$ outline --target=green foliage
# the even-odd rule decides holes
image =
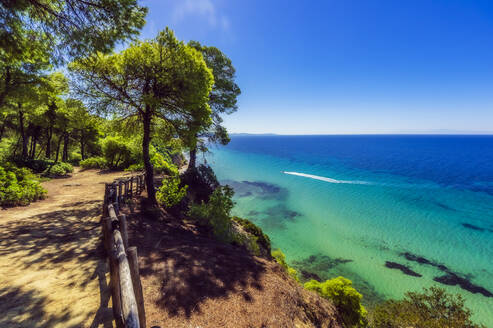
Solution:
[[[0,166],[0,206],[7,206],[26,205],[33,201],[44,198],[46,194],[46,190],[40,185],[39,181],[35,175],[31,173],[28,169],[24,168],[19,169],[11,165],[4,166]]]
[[[92,157],[85,160],[80,161],[80,166],[84,169],[103,169],[107,168],[107,164],[105,158],[101,157]]]
[[[234,191],[228,186],[220,186],[214,190],[206,204],[203,200],[201,204],[191,204],[188,215],[193,218],[211,226],[214,234],[219,240],[226,242],[231,242],[233,239],[231,225],[231,211],[234,205],[232,198]]]
[[[464,306],[464,299],[459,295],[453,295],[446,293],[444,289],[432,287],[420,293],[414,292],[408,292],[403,300],[398,301],[394,300],[389,300],[378,306],[372,313],[371,326],[377,328],[398,328],[402,327],[431,328],[440,328],[444,327],[453,328],[479,328],[485,326],[474,324],[471,320],[471,311]]]
[[[15,164],[20,167],[25,167],[30,169],[34,172],[37,173],[41,173],[45,171],[51,166],[54,164],[54,160],[38,159],[24,159],[18,158],[14,160]]]
[[[269,237],[264,233],[263,233],[262,229],[250,221],[246,219],[240,218],[235,216],[231,219],[239,224],[240,224],[244,231],[248,233],[253,236],[253,241],[257,244],[269,254],[271,253],[271,243]]]
[[[198,202],[208,202],[210,197],[216,188],[218,188],[220,185],[214,172],[211,167],[207,165],[202,164],[195,168],[190,169],[192,170],[187,170],[182,176],[182,181],[190,186],[194,199]]]
[[[151,155],[151,163],[153,166],[155,172],[158,173],[162,173],[173,176],[177,176],[179,172],[177,166],[173,164],[171,157],[167,154],[163,154],[156,152],[155,153]]]
[[[150,161],[153,166],[154,172],[160,174],[164,174],[172,176],[177,176],[179,172],[177,166],[173,164],[171,157],[167,154],[158,153],[152,146],[151,150]],[[144,170],[144,165],[141,159],[137,164],[132,164],[125,170],[130,171],[140,171]]]
[[[306,289],[315,291],[323,297],[332,301],[338,310],[343,319],[344,323],[349,327],[366,327],[368,323],[366,318],[367,312],[361,304],[362,295],[355,290],[352,286],[352,282],[344,277],[338,277],[333,279],[327,280],[324,282],[319,282],[315,280],[311,280],[303,285]]]
[[[69,0],[32,1],[26,0],[5,0],[0,2],[0,21],[4,31],[2,35],[2,50],[8,53],[16,54],[29,52],[30,48],[26,49],[24,43],[29,43],[29,30],[35,28],[40,31],[36,34],[43,37],[43,46],[48,48],[54,62],[59,62],[66,56],[83,56],[98,51],[109,52],[117,42],[137,35],[145,22],[146,8],[139,6],[136,0],[95,0],[89,1]],[[39,40],[36,38],[32,38],[31,42]]]
[[[190,149],[190,161],[194,166],[197,150],[203,151],[207,151],[207,144],[201,141],[206,139],[209,143],[218,143],[226,145],[230,140],[227,130],[221,125],[223,121],[222,114],[231,114],[237,110],[237,98],[241,92],[239,87],[235,82],[236,73],[231,60],[223,53],[218,48],[205,46],[196,41],[190,41],[188,45],[201,52],[204,59],[207,65],[212,71],[214,79],[214,83],[209,96],[209,105],[212,111],[212,126],[206,126],[197,124],[196,118],[192,117],[191,121],[186,124],[186,129],[180,133],[186,144]]]
[[[180,187],[180,181],[179,177],[175,175],[168,178],[163,179],[161,187],[158,190],[156,196],[158,201],[167,208],[172,207],[180,203],[185,196],[186,195],[188,186],[186,185]]]
[[[14,138],[5,138],[5,137],[1,139],[0,144],[0,162],[5,162],[9,158],[12,153],[14,146],[15,148],[15,143]]]
[[[68,159],[70,164],[78,166],[79,164],[80,166],[80,162],[82,159],[82,157],[80,153],[76,152],[71,152]]]
[[[291,276],[295,281],[300,282],[299,278],[295,269],[291,267],[287,264],[285,254],[279,249],[277,249],[272,251],[271,255],[276,261],[279,264],[285,269],[289,276]]]
[[[153,136],[153,127],[164,126],[172,130],[192,116],[197,127],[211,125],[211,110],[208,104],[210,91],[214,82],[212,72],[207,66],[200,52],[178,40],[170,29],[166,28],[154,40],[137,41],[121,52],[107,55],[98,54],[72,62],[69,67],[79,82],[76,87],[84,100],[100,111],[137,123],[141,128],[143,157],[147,174],[151,179],[154,173],[151,168],[149,149]],[[152,203],[157,203],[154,186],[149,184],[147,192]]]
[[[57,162],[50,166],[43,172],[43,176],[54,178],[67,176],[68,174],[73,172],[73,168],[71,164],[63,162]]]
[[[109,136],[102,140],[102,146],[103,154],[109,169],[123,169],[129,166],[131,159],[131,148],[127,142],[120,136]]]

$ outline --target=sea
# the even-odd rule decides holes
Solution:
[[[407,291],[419,291],[432,286],[442,287],[448,292],[461,295],[472,312],[474,321],[493,328],[493,136],[475,135],[332,135],[287,136],[266,135],[233,135],[228,146],[211,146],[204,159],[214,170],[221,183],[230,185],[235,191],[233,214],[249,219],[259,226],[269,235],[274,248],[280,248],[285,254],[289,264],[295,268],[303,281],[312,279],[323,280],[343,276],[351,280],[354,286],[363,296],[363,304],[370,308],[387,299],[402,299]]]

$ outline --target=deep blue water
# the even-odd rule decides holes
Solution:
[[[353,168],[371,171],[377,173],[386,173],[432,181],[445,186],[456,188],[463,188],[493,194],[493,136],[451,135],[360,135],[338,136],[234,136],[226,149],[232,150],[263,154],[309,163],[329,166],[341,163]]]

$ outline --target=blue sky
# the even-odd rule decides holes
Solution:
[[[204,44],[218,47],[232,59],[237,71],[237,82],[242,89],[238,112],[224,119],[229,132],[296,134],[403,133],[493,133],[493,1],[417,0],[328,0],[322,1],[234,0],[144,0],[143,4],[149,7],[148,22],[142,33],[142,38],[151,38],[166,26],[170,26],[181,40],[197,40]]]

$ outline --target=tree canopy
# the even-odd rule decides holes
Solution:
[[[153,184],[153,172],[149,156],[149,145],[152,138],[153,125],[160,123],[176,128],[182,126],[184,121],[195,121],[199,127],[211,125],[211,111],[208,102],[211,89],[214,82],[213,75],[199,52],[182,42],[178,41],[171,30],[167,29],[158,34],[155,39],[135,42],[128,48],[118,53],[107,55],[99,53],[86,59],[77,60],[69,66],[74,75],[75,87],[82,98],[87,100],[90,108],[101,113],[112,114],[121,119],[136,119],[142,128],[143,142],[142,146],[149,198],[155,203],[155,192]]]
[[[212,71],[214,78],[214,83],[210,94],[208,103],[212,111],[211,115],[212,123],[209,127],[202,125],[194,119],[188,122],[185,131],[186,138],[190,149],[190,157],[189,170],[195,169],[196,158],[197,150],[200,146],[201,150],[206,151],[205,143],[201,142],[205,139],[209,142],[218,143],[225,145],[229,142],[229,137],[227,131],[222,125],[223,120],[222,115],[227,114],[231,114],[237,110],[237,98],[241,92],[240,88],[235,82],[236,72],[231,60],[222,52],[218,48],[205,46],[196,41],[190,41],[188,45],[199,51],[202,55],[207,65]]]
[[[2,26],[0,47],[9,53],[22,53],[25,49],[25,40],[43,40],[44,44],[52,50],[52,60],[58,61],[68,57],[75,57],[84,56],[96,51],[107,52],[111,51],[117,42],[129,38],[135,37],[144,25],[147,9],[138,5],[137,0],[33,0],[0,0],[0,22]],[[27,33],[27,31],[37,31],[34,33]]]

